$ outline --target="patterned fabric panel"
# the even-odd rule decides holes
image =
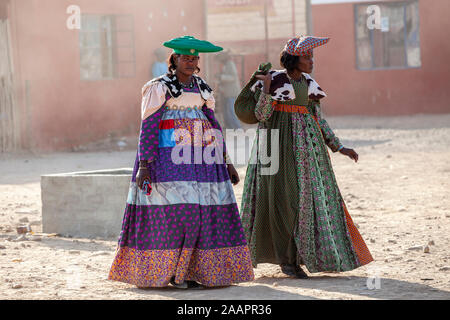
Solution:
[[[174,128],[174,121],[173,119],[165,120],[164,119],[160,121],[159,126],[159,130],[175,129]]]
[[[207,118],[202,111],[202,110],[198,109],[194,109],[176,110],[166,109],[162,118],[162,119],[166,120],[171,119],[194,119],[207,120]]]
[[[320,102],[318,101],[311,101],[310,105],[313,110],[316,117],[326,144],[333,152],[337,152],[337,151],[342,145],[339,139],[335,134],[327,122],[324,118],[322,118],[320,107]]]
[[[174,125],[174,120],[161,120],[159,124],[159,147],[173,147],[177,144],[175,142]]]
[[[219,182],[202,182],[194,183],[191,181],[175,181],[171,182],[164,182],[152,183],[152,192],[150,197],[133,182],[131,183],[128,196],[127,203],[135,205],[164,205],[188,203],[195,204],[195,203],[206,206],[211,205],[228,205],[236,202],[232,186],[229,181]]]
[[[222,182],[230,179],[227,168],[225,164],[195,164],[196,156],[201,160],[204,154],[202,150],[197,151],[191,150],[190,162],[186,163],[174,164],[171,158],[172,148],[160,148],[160,155],[158,159],[146,165],[150,172],[151,182],[191,181],[206,182]],[[136,159],[132,178],[132,182],[136,182],[136,176],[139,164],[137,157]],[[179,154],[183,157],[183,151]],[[211,157],[215,155],[213,152]]]
[[[127,283],[142,287],[163,287],[168,286],[171,278],[175,275],[175,282],[181,283],[185,280],[191,280],[196,281],[208,287],[219,286],[226,286],[235,283],[245,282],[254,280],[254,276],[253,269],[250,262],[248,249],[247,246],[224,248],[212,250],[188,249],[160,250],[138,250],[126,247],[118,247],[116,257],[109,272],[108,279]]]
[[[159,147],[172,147],[176,146],[175,138],[174,129],[167,129],[163,130],[160,130],[159,133]]]
[[[256,267],[258,262],[256,256],[257,251],[255,237],[254,237],[259,230],[256,230],[255,225],[255,219],[257,212],[256,208],[257,204],[257,197],[259,193],[259,188],[260,184],[258,180],[260,176],[260,165],[254,164],[258,158],[258,154],[259,136],[256,134],[245,177],[243,189],[245,193],[243,193],[240,212],[241,218],[241,222],[243,226],[247,242],[249,246],[253,266]]]
[[[151,182],[158,182],[185,181],[210,182],[222,182],[230,179],[225,163],[221,164],[215,163],[207,164],[205,163],[206,157],[215,157],[215,152],[205,148],[195,147],[197,148],[190,148],[190,157],[184,157],[184,151],[188,152],[183,147],[178,156],[181,159],[186,159],[187,163],[181,162],[181,160],[172,161],[172,152],[173,148],[159,148],[159,156],[157,160],[151,163],[147,164],[150,172]],[[135,181],[135,177],[136,173],[134,172],[132,181]],[[135,171],[138,171],[135,163],[135,165]],[[219,160],[217,157],[215,160]]]
[[[361,265],[366,265],[374,260],[368,248],[361,235],[354,224],[352,219],[348,211],[344,202],[342,200],[342,205],[345,212],[347,228],[348,228],[348,232],[352,240],[353,247],[355,251]]]
[[[213,142],[221,143],[224,139],[222,132],[219,131],[212,128],[211,123],[206,119],[174,119],[176,145],[181,146],[206,146],[210,145],[211,147],[216,146]],[[223,146],[219,149],[222,150]]]
[[[237,204],[218,206],[202,206],[195,204],[181,204],[162,206],[143,206],[127,205],[122,226],[122,231],[119,238],[119,245],[130,247],[142,250],[157,249],[195,248],[206,249],[246,245],[245,239],[240,220]]]
[[[273,100],[272,100],[270,95],[268,94],[262,93],[260,96],[258,101],[255,107],[255,115],[257,119],[261,122],[266,121],[271,117],[274,110]]]
[[[211,124],[212,128],[218,130],[223,133],[220,123],[218,121],[215,116],[214,110],[210,109],[205,106],[203,106],[202,109],[203,112]],[[227,152],[225,143],[224,145],[223,143],[223,150],[224,154]]]
[[[348,232],[346,215],[342,206],[342,199],[322,135],[319,128],[313,119],[298,115],[292,118],[294,127],[293,136],[295,140],[295,154],[297,169],[297,179],[301,192],[299,196],[299,218],[296,238],[299,254],[310,272],[331,271],[349,271],[361,265],[353,246],[352,240]]]
[[[159,129],[158,125],[163,115],[163,107],[156,112],[142,121],[139,139],[138,156],[139,160],[146,160],[153,161],[157,158],[158,154],[159,133]]]

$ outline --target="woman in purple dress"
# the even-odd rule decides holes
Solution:
[[[221,128],[214,115],[214,98],[211,88],[197,75],[199,59],[198,52],[214,52],[223,49],[208,42],[185,36],[163,44],[175,50],[169,60],[170,64],[168,74],[150,81],[142,88],[142,124],[140,132],[138,155],[135,164],[116,255],[107,279],[129,283],[141,287],[164,287],[170,284],[179,288],[191,288],[203,286],[222,286],[254,280],[254,276],[249,251],[241,223],[231,180],[236,185],[239,181],[238,173],[227,159]]]

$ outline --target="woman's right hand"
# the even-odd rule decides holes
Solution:
[[[271,82],[272,77],[270,73],[268,71],[268,73],[264,75],[264,74],[254,76],[256,77],[256,78],[263,81],[263,92],[267,94],[269,94],[270,90]]]
[[[145,167],[139,167],[138,171],[136,175],[136,182],[139,188],[142,189],[143,189],[143,185],[145,180],[147,180],[150,184],[151,182],[149,169]]]

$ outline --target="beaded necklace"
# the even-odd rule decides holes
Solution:
[[[194,85],[193,77],[191,77],[190,83],[187,85],[183,83],[180,80],[179,82],[182,87],[182,88],[186,88],[191,89],[195,86]]]

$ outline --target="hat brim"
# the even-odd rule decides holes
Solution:
[[[223,47],[216,46],[209,42],[204,40],[199,40],[193,37],[186,36],[184,37],[176,38],[169,41],[163,43],[164,46],[170,48],[174,49],[175,53],[181,54],[192,55],[198,55],[198,53],[202,52],[206,53],[211,52],[218,52],[223,50]]]
[[[306,54],[311,53],[313,49],[318,47],[324,45],[329,42],[330,38],[326,37],[313,37],[309,36],[303,38],[299,40],[299,42],[294,45],[289,44],[293,39],[290,40],[286,46],[286,52],[292,55],[297,56],[302,56]]]

